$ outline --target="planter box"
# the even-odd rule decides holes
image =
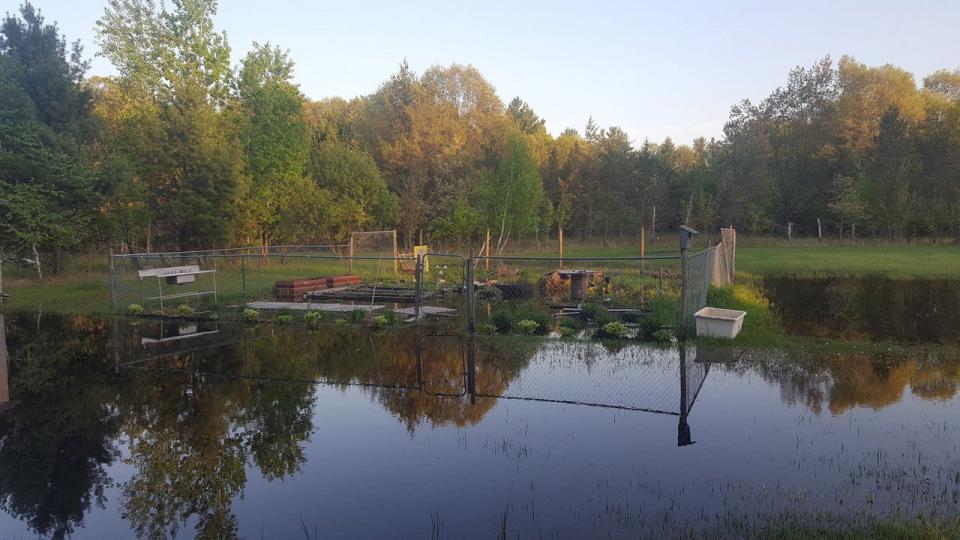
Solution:
[[[706,307],[693,314],[696,322],[697,335],[704,337],[714,337],[732,339],[736,337],[741,329],[746,312],[737,310],[732,310],[710,307]]]

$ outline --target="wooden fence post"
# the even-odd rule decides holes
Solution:
[[[355,253],[354,235],[351,233],[349,240],[349,260],[350,258],[349,266],[351,274],[353,273],[353,260]]]
[[[398,271],[398,256],[399,256],[397,240],[397,234],[396,229],[393,229],[392,232],[393,259],[393,270],[395,275]]]
[[[108,253],[108,280],[110,288],[110,294],[112,310],[115,314],[118,310],[118,306],[117,289],[114,257],[112,248]]]
[[[485,256],[485,270],[489,271],[489,267],[490,243],[490,230],[488,227],[486,231],[485,248],[484,252]]]
[[[645,259],[644,261],[645,253],[645,227],[641,225],[640,236],[640,254],[641,258],[640,263],[640,276],[642,277],[644,273],[645,267]]]
[[[563,269],[563,230],[562,225],[558,225],[558,230],[559,252],[559,268]]]

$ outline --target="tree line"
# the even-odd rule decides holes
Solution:
[[[696,139],[692,145],[632,141],[620,127],[599,127],[591,118],[582,130],[568,129],[553,138],[531,106],[518,97],[506,103],[475,67],[453,64],[415,73],[405,62],[371,94],[354,98],[307,99],[296,84],[289,54],[275,45],[254,43],[238,65],[231,65],[228,36],[214,27],[215,0],[179,0],[159,5],[149,0],[110,0],[96,26],[97,52],[116,66],[116,77],[91,77],[79,42],[71,44],[29,2],[3,19],[0,34],[0,197],[11,204],[0,209],[0,248],[33,257],[107,249],[130,251],[343,241],[351,231],[398,228],[402,243],[411,244],[420,236],[463,248],[490,231],[496,251],[521,238],[548,238],[559,232],[599,244],[671,228],[685,221],[707,232],[729,224],[749,233],[783,233],[790,222],[802,233],[815,234],[818,224],[834,236],[906,239],[918,236],[958,238],[960,226],[960,70],[935,72],[918,84],[910,73],[891,65],[871,67],[845,56],[836,63],[829,58],[790,71],[785,84],[757,104],[746,100],[733,106],[722,139]]]

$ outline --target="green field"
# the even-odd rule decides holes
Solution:
[[[881,274],[893,278],[926,277],[960,278],[960,245],[930,244],[900,244],[867,246],[823,245],[737,247],[736,271],[758,274],[790,274],[836,276],[849,276],[869,274]]]
[[[741,238],[738,246],[736,263],[741,283],[748,285],[759,274],[787,274],[845,276],[876,273],[895,278],[927,277],[960,278],[960,245],[944,244],[825,245],[761,241]],[[11,300],[3,309],[35,309],[72,313],[104,313],[110,311],[105,257],[83,257],[67,262],[66,271],[40,280],[25,270],[5,267],[5,288],[11,295]],[[288,260],[283,264],[273,264],[256,275],[252,268],[248,269],[246,290],[267,294],[274,280],[350,272],[349,266],[343,264],[331,265],[320,262]],[[572,245],[564,252],[566,257],[618,257],[637,256],[637,246],[625,245],[611,247]],[[218,275],[218,285],[226,301],[242,289],[240,275],[235,266],[222,268]],[[363,274],[366,281],[378,277],[383,278],[391,271],[373,262],[368,261],[356,264],[355,272]],[[675,255],[677,251],[672,238],[662,238],[657,242],[648,244],[648,255]],[[559,256],[556,251],[530,249],[509,253],[513,255]],[[121,297],[120,306],[137,301],[136,294]],[[450,259],[449,264],[454,267],[456,260]]]

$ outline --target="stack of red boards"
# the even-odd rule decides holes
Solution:
[[[326,276],[293,280],[279,281],[275,282],[274,292],[277,299],[288,299],[301,298],[304,294],[319,290],[331,288],[344,287],[358,285],[362,282],[361,277],[357,275],[344,275],[340,276],[328,277]]]
[[[277,298],[300,298],[303,294],[317,290],[329,288],[329,282],[331,278],[327,276],[283,281],[275,282],[274,293]]]
[[[358,285],[362,282],[360,275],[343,275],[329,278],[328,285],[329,288],[334,288]]]

